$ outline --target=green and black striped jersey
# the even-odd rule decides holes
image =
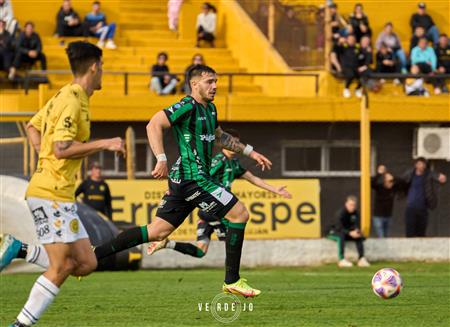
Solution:
[[[172,126],[175,138],[178,145],[179,156],[176,162],[173,166],[169,175],[170,179],[175,182],[180,182],[184,180],[195,180],[198,178],[210,176],[209,172],[211,167],[212,153],[215,140],[215,131],[218,127],[216,106],[212,103],[208,103],[206,107],[196,101],[188,95],[179,102],[164,110]]]
[[[222,153],[218,153],[212,160],[210,174],[214,181],[220,184],[229,191],[234,180],[241,177],[247,170],[241,166],[240,162],[237,158],[229,159]]]

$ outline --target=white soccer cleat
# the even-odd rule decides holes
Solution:
[[[364,257],[363,257],[359,259],[357,265],[360,267],[369,267],[370,265],[370,264],[366,258]]]
[[[347,88],[346,87],[343,91],[343,97],[345,98],[349,98],[351,97],[351,93],[349,89]]]
[[[169,240],[169,239],[166,238],[165,240],[157,242],[151,242],[148,247],[147,250],[147,254],[150,255],[151,255],[160,250],[166,247]]]
[[[116,49],[117,47],[113,40],[108,40],[106,43],[105,48],[108,49]]]
[[[355,95],[357,98],[361,98],[363,94],[362,89],[360,88],[355,90]]]
[[[342,268],[351,267],[353,267],[353,263],[347,260],[347,259],[343,259],[338,262],[338,266]]]

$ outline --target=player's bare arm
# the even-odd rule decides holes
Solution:
[[[286,190],[286,186],[282,186],[278,187],[271,185],[267,183],[262,179],[252,174],[252,173],[248,171],[241,177],[256,186],[258,187],[279,195],[287,199],[291,199],[292,195]]]
[[[167,158],[165,154],[164,148],[163,137],[164,129],[170,128],[170,123],[167,117],[163,111],[160,111],[152,117],[146,128],[147,132],[148,141],[150,145],[151,149],[157,160],[157,164],[152,172],[152,176],[155,178],[160,179],[167,177],[168,173]]]
[[[28,123],[26,127],[26,130],[28,138],[30,142],[35,150],[35,151],[39,153],[40,149],[41,142],[41,138],[40,131],[30,123]]]
[[[255,151],[252,146],[241,143],[239,139],[225,132],[219,127],[215,130],[216,140],[216,145],[218,146],[237,153],[242,153],[247,156],[256,161],[258,166],[262,166],[261,167],[263,171],[266,169],[270,170],[272,166],[272,162],[263,155]]]
[[[56,159],[73,159],[82,158],[90,155],[97,152],[104,150],[116,152],[125,156],[126,154],[125,145],[124,140],[119,137],[108,139],[103,139],[85,143],[80,142],[76,141],[57,141],[53,143],[53,148]]]

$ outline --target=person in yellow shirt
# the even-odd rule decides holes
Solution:
[[[97,90],[101,90],[102,70],[102,50],[88,42],[71,42],[66,50],[74,77],[73,82],[60,89],[31,120],[27,126],[27,133],[30,141],[39,154],[38,167],[31,179],[26,194],[26,199],[34,220],[38,239],[43,244],[50,263],[46,272],[37,279],[25,304],[12,327],[21,327],[34,325],[58,293],[61,285],[69,275],[84,276],[95,270],[97,263],[88,235],[77,213],[74,195],[75,189],[76,174],[79,170],[83,158],[91,154],[104,150],[125,154],[124,141],[119,137],[89,142],[90,128],[89,97]],[[11,236],[2,237],[0,253],[0,270],[14,258],[20,257],[19,252],[28,250],[22,248],[22,243]],[[35,255],[39,257],[42,247],[36,247]]]

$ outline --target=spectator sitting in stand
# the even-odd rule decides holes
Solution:
[[[358,70],[359,64],[359,60],[360,48],[356,43],[356,39],[354,35],[350,33],[344,41],[344,38],[339,41],[333,48],[331,55],[331,62],[338,72],[342,74],[345,79],[345,84],[344,88],[343,93],[344,98],[351,98],[351,93],[349,88],[353,80],[356,79],[358,83],[354,94],[358,97],[362,97],[362,93],[360,75]]]
[[[354,8],[354,12],[351,15],[349,21],[357,41],[359,43],[362,37],[365,36],[371,37],[372,32],[370,27],[369,24],[368,18],[363,11],[363,7],[361,3],[357,3]]]
[[[10,70],[9,79],[14,79],[16,70],[24,63],[28,63],[28,66],[33,66],[36,61],[40,61],[42,71],[47,69],[46,57],[42,51],[42,45],[41,40],[38,34],[34,30],[34,24],[31,22],[26,22],[24,28],[24,32],[20,33],[16,48],[16,52],[14,61],[12,69]]]
[[[382,43],[376,55],[376,71],[379,73],[399,73],[398,65],[396,65],[395,56],[393,51],[386,44]],[[400,83],[399,79],[395,79],[394,84]],[[383,83],[386,81],[382,78],[379,82]]]
[[[397,34],[393,32],[393,26],[391,22],[388,22],[384,27],[383,31],[378,35],[375,46],[378,54],[383,44],[385,48],[388,48],[388,52],[393,54],[393,58],[392,59],[393,61],[397,59],[400,63],[401,73],[407,73],[407,61],[405,53],[401,46],[400,40]]]
[[[415,28],[420,27],[424,28],[427,38],[433,41],[434,45],[438,43],[439,36],[439,32],[431,16],[426,13],[426,5],[423,1],[418,4],[418,9],[416,13],[411,16],[410,23],[413,33],[417,29]]]
[[[341,267],[349,267],[353,266],[353,263],[346,259],[344,255],[345,249],[345,241],[355,241],[359,257],[358,266],[363,267],[371,266],[364,256],[364,245],[363,243],[365,239],[360,230],[360,219],[357,207],[357,198],[352,195],[347,197],[344,208],[338,212],[336,222],[330,229],[327,238],[338,242],[338,259],[339,257],[338,266]]]
[[[434,48],[437,58],[438,63],[437,74],[450,74],[450,49],[449,40],[446,34],[441,34],[440,36],[438,45]],[[440,92],[448,93],[448,88],[447,88],[445,79],[437,79],[435,87],[435,94],[439,94]]]
[[[18,27],[18,23],[14,16],[11,3],[10,0],[0,0],[0,20],[3,20],[6,24],[6,29],[13,38],[14,38]]]
[[[429,96],[429,92],[427,90],[424,86],[424,79],[422,78],[407,78],[405,81],[405,91],[406,95],[411,96],[423,96],[427,97]],[[410,73],[415,75],[420,73],[420,69],[417,65],[413,65],[412,64],[411,69]]]
[[[215,45],[214,40],[215,42],[216,22],[216,8],[209,3],[204,3],[202,7],[202,12],[197,17],[197,21],[196,25],[197,31],[197,42],[196,46],[200,48],[200,41],[203,40],[210,43],[213,48]]]
[[[56,32],[56,36],[62,37],[66,36],[70,37],[71,36],[84,36],[83,26],[81,22],[80,18],[78,14],[72,7],[70,0],[64,0],[60,9],[57,14],[56,20],[57,22]]]
[[[166,63],[167,63],[168,57],[167,53],[162,52],[157,55],[157,63],[153,65],[151,70],[152,76],[150,84],[150,89],[155,92],[159,95],[175,94],[176,90],[177,79],[169,73],[169,68]]]
[[[412,49],[417,46],[420,39],[421,38],[426,37],[425,34],[425,29],[422,27],[417,27],[414,32],[413,36],[411,37],[409,51],[411,54]]]
[[[180,91],[185,93],[186,94],[190,94],[190,90],[189,83],[187,82],[189,79],[188,73],[189,74],[191,69],[197,65],[205,65],[204,57],[201,54],[197,53],[192,58],[192,64],[187,67],[185,71],[184,78],[181,89]]]
[[[108,49],[116,49],[117,47],[113,40],[116,28],[116,23],[107,24],[106,17],[104,13],[100,12],[100,1],[94,1],[92,7],[92,12],[88,14],[85,18],[86,27],[91,35],[99,38],[97,46],[101,47],[105,47]],[[104,43],[106,39],[106,44]]]
[[[437,58],[435,53],[432,47],[428,46],[428,40],[423,36],[419,41],[418,45],[412,49],[411,54],[411,64],[419,67],[421,73],[426,74],[430,73],[436,70],[437,66]]]
[[[360,76],[362,84],[366,85],[372,71],[370,67],[373,62],[373,54],[370,37],[366,36],[363,36],[360,41],[360,49],[358,57],[358,72]]]
[[[0,70],[4,71],[9,73],[12,68],[12,62],[14,55],[14,49],[12,43],[13,39],[10,34],[6,29],[6,22],[0,19]]]
[[[332,35],[333,43],[336,44],[341,36],[346,36],[348,33],[347,29],[348,25],[344,18],[338,13],[337,8],[337,4],[333,3],[331,3],[330,5],[329,3],[330,19],[330,23],[332,31]]]

